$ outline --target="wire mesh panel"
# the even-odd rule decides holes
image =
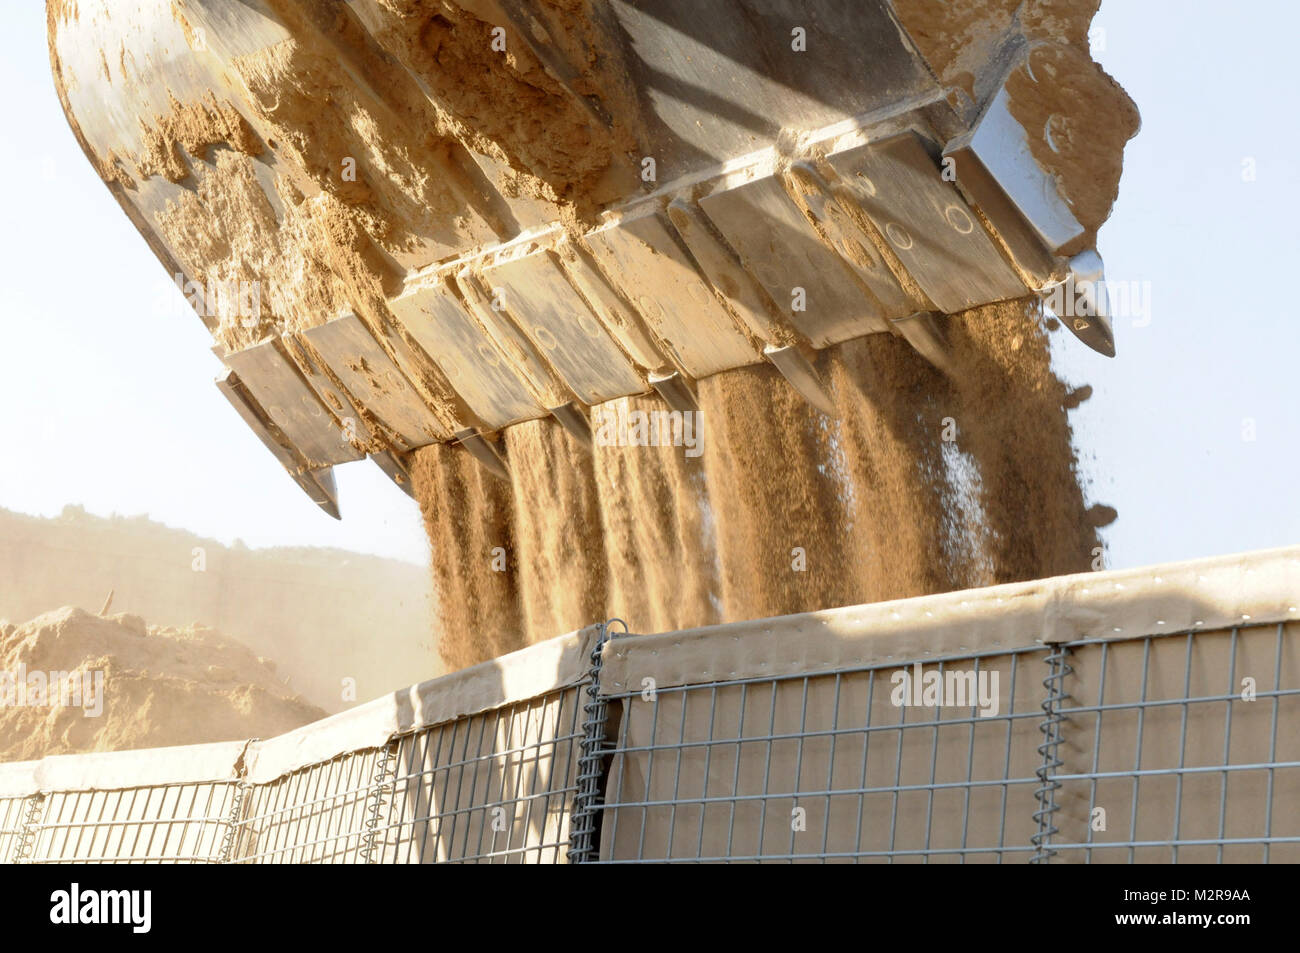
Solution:
[[[377,811],[375,861],[400,863],[465,862],[519,862],[552,863],[565,861],[570,811],[576,787],[576,765],[580,736],[578,688],[571,688],[400,737],[395,747],[391,780]]]
[[[1036,800],[1041,676],[1034,664],[1042,649],[925,661],[923,666],[878,665],[822,674],[710,683],[615,694],[621,716],[603,814],[602,861],[905,861],[992,862],[1029,860]]]
[[[1296,642],[1300,624],[1283,623],[1071,646],[1064,746],[1061,750],[1059,832],[1051,844],[1058,860],[1081,862],[1296,862],[1300,857],[1300,657]]]
[[[346,753],[328,762],[298,770],[276,780],[250,788],[246,793],[230,859],[238,863],[355,863],[360,860],[373,808],[375,764],[382,759],[382,749]]]
[[[29,825],[30,847],[24,863],[145,863],[149,862],[206,863],[218,861],[235,793],[234,782],[186,783],[120,790],[59,792],[47,793]]]
[[[0,801],[0,863],[9,862],[17,858],[18,849],[21,842],[24,829],[23,824],[31,798],[17,797],[2,797]]]
[[[268,741],[43,759],[0,770],[0,858],[23,863],[84,862],[328,863],[787,862],[1300,862],[1300,623],[1293,595],[1300,583],[1299,551],[1248,559],[1039,583],[647,636],[619,636],[603,624],[378,700],[357,711]]]

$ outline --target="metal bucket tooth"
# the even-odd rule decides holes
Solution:
[[[475,417],[456,429],[496,430],[516,420],[536,415],[541,409],[524,381],[512,368],[509,355],[492,336],[484,333],[471,314],[443,282],[408,288],[402,296],[390,302],[390,309],[416,342],[438,366],[451,386]]]
[[[1065,282],[1048,289],[1045,302],[1078,339],[1094,350],[1108,357],[1115,357],[1116,353],[1113,329],[1110,321],[1108,294],[1104,276],[1104,264],[1096,250],[1085,250],[1069,260],[1070,273]]]
[[[365,455],[348,440],[348,431],[339,421],[347,418],[342,406],[332,409],[306,379],[278,339],[271,339],[240,351],[230,352],[223,359],[267,418],[289,442],[308,468],[359,460]]]
[[[402,370],[386,353],[365,324],[354,314],[348,313],[327,323],[300,332],[354,399],[385,427],[389,441],[396,449],[406,450],[450,438],[451,433],[443,421],[433,412]]]
[[[786,173],[787,188],[797,204],[804,210],[825,244],[831,246],[871,296],[878,300],[881,313],[898,316],[925,304],[906,292],[877,249],[873,240],[845,209],[862,208],[857,196],[843,189],[833,190],[812,161],[802,160],[792,164]]]
[[[501,254],[483,269],[484,279],[504,302],[504,308],[539,356],[551,367],[572,395],[590,405],[644,389],[642,377],[571,285],[554,252],[549,249],[529,250],[530,242]]]
[[[912,315],[894,320],[892,324],[895,330],[908,341],[911,346],[936,368],[946,374],[952,373],[953,368],[948,352],[947,342],[933,312],[919,312]]]
[[[939,147],[911,130],[836,153],[825,160],[840,182],[835,191],[840,200],[857,207],[870,219],[885,246],[936,309],[953,314],[992,301],[1022,296],[1027,289],[954,185],[944,179],[934,156]]]
[[[695,394],[689,381],[682,374],[674,372],[666,375],[650,374],[648,378],[651,385],[671,409],[682,412],[699,412],[699,407]]]
[[[671,211],[666,216],[654,203],[647,203],[623,215],[616,223],[590,231],[583,241],[608,275],[616,276],[629,303],[637,309],[665,357],[654,364],[642,363],[647,371],[666,373],[679,369],[695,379],[756,360],[756,350],[723,300],[718,297],[670,223]]]
[[[827,246],[816,229],[788,193],[780,175],[774,168],[766,174],[734,182],[699,199],[699,206],[777,306],[781,315],[814,347],[821,348],[870,333],[887,330],[890,314],[879,301],[864,294],[859,278],[840,254]]]
[[[813,365],[797,346],[777,347],[764,347],[764,354],[790,384],[808,403],[827,416],[834,417],[838,416],[833,399]]]
[[[563,405],[552,408],[549,411],[553,418],[577,441],[579,445],[589,453],[594,452],[594,441],[589,418],[573,401]]]
[[[311,470],[292,475],[294,480],[323,511],[336,520],[341,520],[336,483],[332,466],[317,470]]]
[[[409,470],[395,453],[387,451],[373,453],[368,456],[378,467],[386,475],[407,495],[414,499],[415,495]]]
[[[465,430],[455,434],[455,440],[479,462],[485,466],[494,476],[508,482],[510,478],[504,459],[495,444],[482,435],[471,430]]]
[[[250,393],[236,372],[227,369],[215,382],[219,390],[249,427],[295,482],[320,508],[335,519],[341,519],[336,486],[330,466],[309,470],[305,459],[285,434],[270,418]]]
[[[562,236],[557,243],[556,250],[566,274],[588,304],[601,320],[604,328],[620,345],[636,364],[648,370],[657,370],[671,366],[667,357],[659,350],[653,336],[643,324],[641,317],[621,299],[615,288],[605,277],[583,246]]]

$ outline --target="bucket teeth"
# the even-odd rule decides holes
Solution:
[[[892,325],[909,343],[919,353],[934,366],[945,374],[951,374],[952,367],[945,338],[933,312],[919,312],[912,315],[894,320]]]
[[[336,520],[341,520],[336,483],[331,466],[323,469],[305,471],[300,474],[293,474],[293,479],[323,511]]]
[[[749,333],[762,340],[773,341],[789,335],[771,315],[772,306],[767,294],[742,264],[733,249],[722,239],[699,207],[692,202],[678,197],[670,203],[667,214],[670,222],[697,262],[701,271],[726,300],[734,313]]]
[[[307,462],[251,395],[238,375],[232,370],[228,370],[215,381],[218,389],[295,482],[320,508],[335,519],[340,519],[336,485],[330,465],[309,470]]]
[[[681,373],[674,372],[669,374],[650,374],[648,378],[650,384],[671,409],[683,412],[698,412],[699,406],[689,381]]]
[[[470,430],[462,430],[456,436],[456,441],[479,462],[485,466],[492,474],[500,479],[508,482],[510,478],[504,459],[494,444],[482,435]]]
[[[1116,353],[1113,331],[1109,316],[1109,304],[1102,259],[1095,250],[1085,250],[1069,260],[1070,274],[1064,287],[1065,296],[1063,310],[1070,313],[1057,315],[1078,339],[1094,350],[1108,357],[1115,357]]]
[[[550,409],[550,413],[559,424],[589,453],[594,452],[594,441],[589,418],[573,401],[569,403]]]
[[[411,477],[409,471],[396,454],[390,451],[382,451],[382,452],[369,454],[370,458],[379,468],[386,475],[405,493],[410,497],[415,498]]]
[[[799,394],[815,408],[828,416],[835,417],[837,413],[832,397],[822,381],[820,376],[807,358],[796,346],[776,347],[770,345],[764,348],[764,354]]]

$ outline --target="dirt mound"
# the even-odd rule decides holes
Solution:
[[[44,614],[20,626],[0,621],[0,760],[34,760],[47,755],[191,744],[273,736],[318,719],[327,714],[285,686],[271,662],[214,630],[199,626],[176,628],[150,626],[140,617],[124,613],[101,618],[78,608],[66,607]]]
[[[70,504],[58,517],[44,518],[0,510],[0,618],[25,621],[58,605],[102,606],[107,593],[114,591],[112,609],[141,616],[158,625],[186,626],[198,621],[236,638],[258,654],[273,658],[294,689],[331,712],[439,674],[428,627],[430,591],[422,565],[336,549],[317,547],[248,548],[238,540],[231,546],[142,517],[98,516]]]

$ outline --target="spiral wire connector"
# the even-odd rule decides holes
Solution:
[[[1057,854],[1050,846],[1051,837],[1059,832],[1055,824],[1055,815],[1059,808],[1055,795],[1062,785],[1055,777],[1055,773],[1064,763],[1059,756],[1059,747],[1063,742],[1063,725],[1066,719],[1061,710],[1062,703],[1071,697],[1063,689],[1064,679],[1074,672],[1068,661],[1069,649],[1064,644],[1052,643],[1047,658],[1049,673],[1042,683],[1047,695],[1041,705],[1045,717],[1039,728],[1045,739],[1036,749],[1043,761],[1035,773],[1040,783],[1034,794],[1039,806],[1033,816],[1039,830],[1030,838],[1036,850],[1030,863],[1047,863]]]
[[[38,792],[30,797],[26,806],[26,813],[23,820],[21,830],[15,840],[12,863],[32,863],[31,857],[34,851],[38,828],[46,795],[42,792]]]
[[[365,830],[362,841],[361,851],[364,864],[377,864],[375,855],[379,834],[380,814],[385,792],[391,787],[394,778],[390,778],[390,768],[396,757],[395,744],[391,742],[379,750],[372,778],[371,793],[372,802],[365,823]]]
[[[605,732],[608,714],[608,700],[600,695],[599,679],[602,666],[603,645],[612,638],[611,627],[616,624],[622,626],[622,634],[627,634],[627,625],[620,619],[611,619],[599,624],[598,637],[590,656],[592,664],[584,691],[588,699],[584,704],[583,735],[577,769],[577,785],[570,822],[570,834],[567,861],[572,864],[594,861],[599,848],[597,819],[603,804],[602,783],[604,779],[603,760],[606,753]]]

